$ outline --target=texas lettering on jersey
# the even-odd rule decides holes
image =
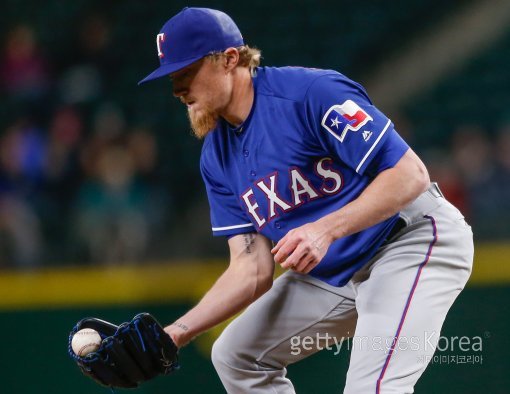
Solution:
[[[298,207],[307,202],[330,195],[338,193],[343,188],[343,179],[340,172],[332,168],[332,159],[328,157],[316,161],[313,166],[315,174],[323,181],[319,188],[314,187],[310,179],[297,167],[290,167],[287,187],[290,189],[290,199],[285,199],[279,192],[281,185],[279,182],[279,172],[274,172],[255,182],[253,187],[248,188],[241,196],[242,201],[251,216],[259,229],[260,229],[278,215],[277,209],[284,213]],[[261,191],[266,201],[266,205],[256,201],[254,187]],[[263,206],[267,208],[267,212],[263,212]]]

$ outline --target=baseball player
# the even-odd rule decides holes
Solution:
[[[194,134],[204,140],[200,163],[209,201],[213,235],[227,238],[230,251],[230,265],[197,305],[164,330],[179,348],[210,328],[244,310],[224,331],[212,348],[212,360],[227,393],[294,393],[293,383],[286,377],[286,367],[320,350],[352,337],[352,350],[344,393],[410,393],[434,352],[446,314],[467,281],[471,271],[473,255],[472,231],[460,212],[446,200],[436,184],[430,182],[425,165],[399,135],[391,121],[375,107],[362,86],[336,71],[289,67],[260,67],[260,51],[246,46],[237,25],[224,12],[202,8],[185,8],[164,25],[155,40],[161,66],[139,83],[166,76],[172,80],[173,94],[186,105]],[[288,271],[273,282],[275,262]]]

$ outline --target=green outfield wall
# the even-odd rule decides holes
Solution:
[[[154,264],[144,268],[134,267],[95,269],[65,269],[27,273],[4,272],[0,274],[0,325],[3,336],[3,349],[0,359],[1,393],[68,393],[79,394],[110,393],[107,389],[96,386],[91,380],[83,376],[67,355],[67,334],[76,321],[86,316],[94,316],[121,323],[141,311],[149,311],[163,322],[172,321],[197,301],[224,266],[219,262],[191,262],[186,264]],[[510,363],[508,355],[510,344],[507,333],[510,322],[509,308],[510,294],[510,255],[508,247],[500,245],[485,245],[477,248],[475,269],[469,285],[454,305],[443,329],[441,347],[416,388],[416,393],[508,393],[510,385]],[[144,393],[223,393],[222,387],[210,362],[209,353],[212,343],[222,328],[218,327],[181,351],[182,369],[171,376],[159,378],[145,384],[136,391],[117,391]],[[349,350],[345,348],[337,354],[336,350],[326,350],[298,364],[289,367],[289,375],[294,382],[298,393],[341,393],[348,364]],[[460,350],[459,341],[461,337],[468,338],[472,344]]]

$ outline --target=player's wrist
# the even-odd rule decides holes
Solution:
[[[171,337],[176,346],[180,348],[185,345],[191,340],[192,336],[191,331],[188,325],[181,321],[177,321],[164,328],[164,331]]]
[[[335,213],[333,213],[323,217],[317,221],[321,229],[322,228],[325,235],[330,243],[344,236],[340,223],[336,217]]]

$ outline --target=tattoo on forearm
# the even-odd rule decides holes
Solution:
[[[172,325],[176,326],[180,328],[184,331],[188,331],[189,330],[188,326],[182,323],[178,322],[174,322]]]
[[[253,253],[252,252],[252,246],[254,245],[255,239],[255,235],[250,233],[251,234],[243,234],[244,238],[245,246],[245,251],[249,254]]]

